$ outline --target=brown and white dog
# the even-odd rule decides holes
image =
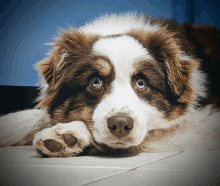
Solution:
[[[189,23],[179,24],[172,20],[160,19],[143,15],[139,16],[134,13],[116,15],[105,15],[78,29],[71,28],[67,31],[62,30],[52,44],[53,48],[50,52],[48,57],[37,63],[36,67],[43,78],[41,95],[39,95],[37,108],[9,114],[0,118],[0,146],[7,146],[33,144],[40,153],[54,157],[59,156],[73,156],[83,153],[93,154],[106,153],[127,153],[148,151],[149,152],[174,150],[219,148],[220,118],[219,105],[220,70],[220,31],[214,27],[206,26],[195,26]]]

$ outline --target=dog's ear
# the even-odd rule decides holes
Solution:
[[[181,34],[177,32],[172,32],[166,28],[162,28],[158,31],[154,32],[138,31],[140,32],[133,31],[128,34],[139,40],[147,49],[154,58],[163,67],[165,72],[167,76],[167,81],[173,94],[177,97],[181,96],[184,90],[187,90],[189,93],[192,89],[190,79],[191,73],[199,63],[195,60],[190,58],[189,56],[185,55],[181,49],[184,46],[186,50],[190,51],[192,49],[185,47],[187,46],[191,47],[190,43],[185,38],[181,38]],[[176,28],[177,30],[182,28]]]
[[[69,31],[61,30],[59,37],[55,38],[53,42],[48,44],[53,47],[49,53],[48,54],[49,56],[36,64],[35,67],[43,78],[44,82],[46,82],[47,86],[46,85],[47,89],[43,91],[43,97],[41,101],[37,106],[38,107],[45,105],[43,103],[46,99],[48,103],[51,101],[48,101],[51,94],[52,94],[59,89],[59,85],[63,72],[68,65],[68,63],[73,63],[79,58],[82,56],[88,54],[91,49],[92,44],[97,40],[98,36],[90,34],[85,34],[79,31],[72,28],[70,28]]]
[[[182,57],[177,54],[174,56],[168,56],[164,59],[164,63],[167,74],[168,82],[171,90],[175,96],[180,97],[183,93],[184,91],[188,92],[192,92],[191,75],[192,72],[197,64],[197,61],[193,60],[186,56],[182,56]]]
[[[154,38],[152,38],[150,42],[148,47],[155,58],[158,61],[164,66],[167,76],[168,83],[173,94],[178,97],[181,96],[184,90],[191,91],[191,86],[190,77],[192,72],[197,65],[198,63],[197,61],[184,54],[183,53],[180,48],[180,43],[178,44],[176,39],[170,34],[164,35],[160,34],[160,36],[158,35]]]
[[[88,51],[91,47],[91,46],[97,38],[98,37],[94,35],[90,35],[82,33],[72,28],[71,27],[69,31],[62,30],[57,38],[54,39],[54,42],[48,44],[54,48],[48,53],[49,57],[46,58],[36,64],[35,67],[40,73],[46,82],[50,87],[59,79],[56,78],[60,77],[60,74],[65,66],[66,58],[70,55],[71,59],[78,58],[86,53],[88,53]]]

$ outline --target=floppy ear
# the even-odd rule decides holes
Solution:
[[[195,68],[198,64],[198,61],[195,60],[190,57],[183,52],[180,47],[187,46],[192,46],[186,41],[188,40],[182,41],[185,39],[183,38],[178,38],[178,33],[174,34],[164,30],[162,30],[151,37],[148,47],[153,55],[157,61],[161,62],[165,68],[167,74],[168,82],[169,85],[171,90],[176,97],[180,97],[183,93],[184,91],[190,93],[188,92],[192,92],[191,81],[191,74]],[[186,50],[190,50],[189,48]]]
[[[49,53],[48,52],[49,56],[36,64],[35,67],[39,72],[43,79],[46,84],[47,89],[45,91],[43,88],[43,95],[41,95],[39,100],[42,101],[35,107],[48,107],[51,103],[54,96],[56,96],[56,92],[59,91],[60,80],[63,72],[68,65],[68,63],[72,63],[82,56],[89,52],[92,45],[98,37],[95,35],[90,35],[82,33],[72,28],[68,31],[62,30],[57,38],[54,39],[54,42],[48,44],[53,47]]]
[[[153,44],[151,48],[154,52],[153,52],[156,59],[158,61],[162,63],[165,69],[167,76],[167,80],[171,90],[176,97],[177,97],[181,96],[184,90],[192,91],[191,90],[190,81],[190,77],[191,73],[194,68],[195,64],[193,60],[186,56],[183,56],[177,46],[176,47],[174,43],[170,44],[172,43],[166,44],[170,41],[167,41],[163,43],[163,45],[158,46],[154,44]],[[156,46],[157,50],[158,51],[154,51]]]
[[[145,30],[137,31],[133,30],[127,35],[134,37],[141,42],[155,59],[157,61],[163,66],[167,75],[167,80],[171,90],[173,94],[177,97],[181,96],[181,95],[184,90],[191,91],[190,78],[191,73],[193,69],[197,66],[198,62],[183,54],[180,47],[183,45],[186,46],[191,46],[186,39],[182,38],[181,34],[169,31],[165,28],[160,28],[160,30],[155,32],[146,32]],[[180,28],[177,28],[177,32]],[[191,49],[186,49],[189,50]]]
[[[72,28],[71,27],[69,31],[62,30],[59,34],[60,36],[54,39],[54,42],[48,44],[53,47],[49,53],[48,52],[49,56],[36,64],[35,67],[40,73],[40,74],[44,79],[49,86],[52,87],[52,85],[56,83],[58,79],[57,79],[60,75],[60,73],[63,69],[65,66],[67,56],[71,56],[72,63],[74,58],[78,58],[88,52],[91,47],[91,46],[97,38],[97,36],[93,35],[87,35],[80,32]]]

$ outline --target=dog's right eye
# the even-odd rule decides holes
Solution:
[[[144,89],[146,87],[146,83],[145,80],[141,79],[137,79],[136,84],[137,88],[142,89]]]
[[[96,77],[92,79],[91,82],[92,87],[96,88],[100,88],[102,85],[102,80],[100,78]]]

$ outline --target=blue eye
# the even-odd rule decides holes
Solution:
[[[91,85],[95,88],[100,88],[102,85],[102,80],[99,78],[96,77],[91,80]]]
[[[136,84],[137,88],[142,89],[144,89],[146,87],[146,83],[145,80],[141,79],[137,79]]]

